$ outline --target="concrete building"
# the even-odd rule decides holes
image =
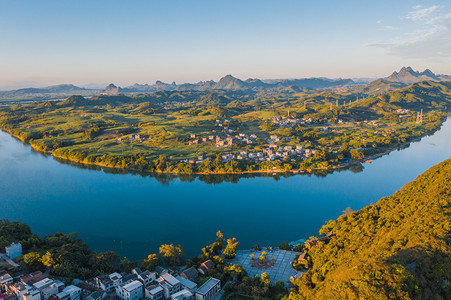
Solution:
[[[45,300],[49,299],[52,295],[55,295],[59,293],[58,287],[53,280],[49,279],[50,278],[46,278],[34,284],[33,285],[34,288],[39,290],[41,293],[41,300]]]
[[[94,278],[94,280],[98,288],[106,292],[110,292],[114,287],[113,281],[107,276],[105,275],[104,275]]]
[[[5,247],[6,253],[6,255],[13,259],[22,255],[22,245],[19,243],[13,243],[10,245]]]
[[[189,291],[194,293],[197,288],[197,284],[196,283],[189,280],[180,276],[177,276],[176,279],[180,281],[182,288],[185,289],[189,290]]]
[[[8,291],[10,291],[14,294],[15,294],[18,300],[23,300],[23,295],[27,293],[31,290],[32,290],[32,287],[31,287],[26,284],[22,282],[18,282],[13,285],[11,285],[8,287]]]
[[[212,277],[207,281],[200,287],[196,290],[195,295],[195,299],[198,300],[208,300],[213,298],[220,290],[221,289],[220,280]]]
[[[70,299],[73,300],[80,300],[82,292],[82,289],[76,286],[72,285],[71,285],[64,288],[63,291],[64,292],[68,294]]]
[[[170,274],[165,274],[160,277],[160,285],[163,289],[165,298],[170,298],[170,296],[180,291],[181,289],[181,285],[179,280],[178,280]]]
[[[122,299],[125,300],[140,300],[144,298],[143,291],[143,285],[140,281],[136,280],[135,280],[128,283],[121,285],[117,286],[116,291],[116,295]]]
[[[184,289],[172,295],[171,296],[171,300],[193,300],[194,298],[194,297],[193,293],[188,290]]]
[[[151,286],[145,289],[145,294],[146,298],[148,298],[152,300],[158,300],[163,298],[164,296],[164,291],[162,287],[158,285],[153,285],[155,286]]]
[[[84,299],[91,300],[104,300],[107,295],[104,291],[94,291],[87,297]]]
[[[122,279],[122,275],[116,272],[113,273],[108,276],[113,283],[114,286],[117,286],[123,282]]]
[[[151,285],[155,281],[156,277],[156,273],[148,271],[145,271],[135,275],[137,275],[137,280],[138,280],[143,283],[144,287]]]
[[[13,282],[13,278],[7,273],[6,273],[1,276],[0,277],[0,292],[6,289],[6,286],[12,283]]]
[[[22,299],[25,300],[41,300],[41,295],[40,291],[36,289],[33,289],[24,294]]]

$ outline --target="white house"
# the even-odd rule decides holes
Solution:
[[[41,300],[41,295],[40,291],[36,289],[33,289],[27,292],[28,293],[23,294],[23,300]]]
[[[112,281],[114,286],[117,286],[122,283],[122,275],[116,272],[113,273],[108,276],[111,281]]]
[[[160,280],[160,285],[163,289],[165,298],[170,298],[170,296],[180,291],[181,289],[181,285],[179,280],[178,280],[170,274],[168,273],[169,274],[165,274],[160,277],[161,281]]]
[[[203,285],[196,290],[195,295],[195,299],[198,300],[208,300],[213,298],[220,290],[221,289],[220,280],[212,277],[210,279],[206,281]]]
[[[124,300],[139,300],[144,298],[143,291],[143,285],[140,281],[136,280],[135,280],[128,283],[122,285],[118,285],[116,289],[116,292],[117,296]]]
[[[193,293],[188,290],[184,289],[172,295],[171,296],[171,300],[193,300],[194,298],[194,297]]]
[[[187,279],[180,276],[177,276],[176,279],[180,281],[182,288],[186,289],[192,292],[193,292],[197,289],[197,285],[196,283],[192,281]]]
[[[3,274],[5,275],[0,276],[0,291],[6,288],[6,286],[12,283],[13,282],[13,278],[7,273]]]
[[[63,291],[64,292],[68,294],[70,299],[73,300],[80,300],[81,295],[82,291],[82,289],[76,286],[72,285],[71,285],[64,288]]]
[[[12,259],[13,259],[22,255],[22,245],[19,243],[13,243],[10,245],[5,247],[6,252],[7,256],[8,256]]]
[[[162,299],[164,295],[164,291],[162,287],[158,285],[154,285],[156,286],[152,286],[145,289],[145,294],[146,298],[148,298],[152,300],[157,300]]]
[[[34,284],[33,286],[41,292],[41,300],[46,300],[51,297],[49,296],[55,295],[59,293],[58,287],[53,280],[49,279],[50,278],[46,278]]]
[[[145,271],[135,275],[137,275],[137,280],[138,280],[143,283],[144,287],[151,285],[155,280],[156,278],[156,274],[155,272]]]
[[[18,282],[13,285],[12,285],[7,289],[10,289],[16,296],[18,300],[22,300],[23,299],[23,295],[29,292],[32,288],[26,284],[22,282]]]
[[[114,287],[113,281],[107,276],[106,275],[102,275],[95,278],[94,279],[98,288],[106,292],[110,292]]]

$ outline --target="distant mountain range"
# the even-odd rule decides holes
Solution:
[[[276,88],[283,88],[292,86],[302,88],[316,89],[319,88],[325,88],[337,86],[353,85],[357,84],[353,80],[349,79],[308,78],[302,79],[284,79],[267,81],[263,81],[259,79],[252,79],[242,80],[232,76],[233,75],[226,75],[217,82],[213,81],[202,81],[194,84],[188,83],[178,85],[174,82],[170,84],[159,81],[152,85],[147,84],[143,85],[137,84],[123,88],[118,87],[113,84],[108,85],[105,89],[103,93],[111,95],[122,93],[156,92],[161,90],[176,91],[197,90],[195,91],[224,90],[234,91],[241,90],[258,90]]]
[[[239,79],[231,75],[227,75],[221,78],[218,82],[212,81],[203,81],[196,83],[186,83],[178,85],[174,82],[168,83],[157,81],[153,84],[136,84],[122,88],[111,83],[103,89],[95,88],[80,87],[70,84],[66,84],[37,88],[25,88],[7,91],[0,91],[0,99],[14,99],[39,98],[56,99],[75,94],[79,94],[85,96],[92,96],[100,94],[112,95],[138,93],[149,93],[161,91],[186,91],[190,90],[197,91],[223,90],[230,91],[256,91],[268,89],[286,89],[294,91],[304,89],[317,89],[347,86],[353,86],[362,87],[362,91],[366,90],[378,92],[386,90],[391,90],[395,87],[399,88],[400,86],[426,80],[438,81],[451,80],[451,76],[447,75],[437,75],[428,69],[420,73],[415,71],[410,67],[403,67],[399,72],[395,72],[386,78],[378,79],[364,86],[365,80],[339,79],[320,78],[281,79],[261,80],[252,78],[245,80]]]
[[[83,88],[70,84],[60,84],[62,85],[57,85],[39,88],[25,88],[7,91],[0,91],[0,98],[24,98],[37,96],[58,95],[65,95],[78,93],[84,94],[89,93],[94,91]]]
[[[398,82],[406,84],[416,83],[416,82],[432,80],[430,81],[444,81],[451,80],[451,76],[442,74],[438,75],[434,74],[431,70],[427,69],[421,73],[413,70],[411,67],[402,67],[399,72],[394,72],[389,76],[385,79],[391,82]]]

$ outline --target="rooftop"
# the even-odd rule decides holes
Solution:
[[[172,295],[171,299],[184,299],[192,297],[194,295],[191,292],[185,289],[182,290]]]
[[[197,285],[196,283],[184,278],[180,276],[177,276],[176,279],[180,281],[181,285],[182,285],[187,288],[191,290],[195,288]]]
[[[130,292],[138,288],[142,287],[142,283],[140,281],[134,280],[136,281],[133,281],[123,286],[123,289],[129,292]]]
[[[40,289],[46,286],[51,284],[52,282],[53,284],[53,280],[49,279],[50,278],[46,278],[40,281],[35,283],[34,286],[35,288]]]
[[[197,293],[203,295],[207,294],[208,292],[220,282],[221,281],[215,278],[212,277],[202,285],[196,292]]]
[[[161,276],[166,282],[173,286],[174,286],[180,283],[180,281],[175,278],[175,277],[168,273],[169,274],[165,274]]]
[[[154,288],[149,290],[149,293],[152,295],[154,295],[164,290],[163,289],[161,286],[158,286]]]

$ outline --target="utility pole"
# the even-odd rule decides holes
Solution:
[[[423,111],[421,108],[420,112],[417,112],[417,116],[416,121],[417,124],[421,124],[423,120]]]

